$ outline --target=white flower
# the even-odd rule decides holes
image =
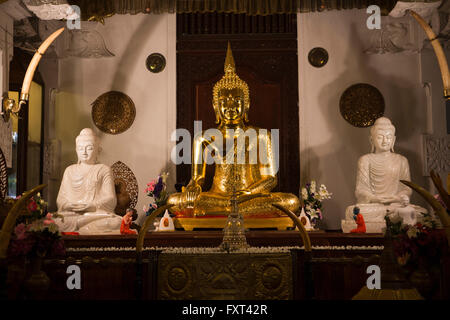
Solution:
[[[417,227],[412,227],[407,230],[407,236],[411,239],[417,237],[418,231],[416,228]]]
[[[329,199],[331,198],[332,193],[328,192],[328,190],[327,190],[325,185],[323,184],[321,184],[321,185],[318,192],[321,198],[320,200]]]
[[[306,188],[302,188],[301,192],[302,194],[302,199],[306,200],[308,197],[307,191]]]
[[[311,209],[310,208],[309,213],[311,217],[311,218],[315,218],[319,216],[318,215],[315,209]]]
[[[316,191],[316,181],[314,180],[312,180],[310,186],[310,191],[311,193],[315,193]]]

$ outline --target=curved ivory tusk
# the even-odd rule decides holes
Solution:
[[[432,45],[438,61],[441,73],[443,83],[444,93],[444,97],[448,99],[450,98],[450,78],[448,66],[445,54],[444,53],[442,47],[440,43],[436,38],[435,34],[431,28],[421,16],[412,10],[409,10],[410,14],[415,18],[424,30]]]
[[[305,251],[308,252],[312,251],[311,243],[310,238],[308,234],[300,220],[292,211],[278,204],[274,203],[271,205],[282,211],[288,215],[293,221],[294,223],[298,228],[305,247]]]
[[[446,211],[446,210],[437,199],[433,197],[430,193],[423,188],[414,183],[410,182],[411,181],[400,180],[401,182],[417,192],[429,203],[439,217],[444,227],[446,234],[449,246],[450,246],[450,215]]]
[[[430,171],[430,176],[442,200],[447,208],[450,208],[450,196],[443,186],[442,181],[439,175],[433,170]]]
[[[144,239],[148,229],[155,218],[158,215],[173,206],[175,205],[171,204],[168,204],[159,208],[154,211],[147,217],[138,234],[138,236],[136,244],[136,250],[139,254],[143,249]]]
[[[11,235],[12,232],[17,219],[22,209],[27,203],[30,198],[35,194],[41,191],[47,185],[42,184],[27,192],[21,197],[17,200],[13,206],[9,211],[6,218],[0,231],[0,259],[6,258],[8,248]]]
[[[64,31],[64,27],[59,29],[53,33],[43,42],[34,55],[29,65],[25,75],[22,87],[21,94],[21,99],[22,101],[22,96],[27,97],[23,100],[28,100],[27,96],[29,92],[30,86],[36,69],[42,56],[54,40]]]

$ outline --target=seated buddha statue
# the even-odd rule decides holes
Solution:
[[[394,153],[395,133],[395,127],[387,117],[379,117],[370,130],[370,140],[372,147],[372,153],[364,155],[358,161],[355,193],[357,200],[357,206],[364,218],[367,233],[380,233],[385,226],[385,222],[384,217],[388,214],[398,214],[403,218],[403,222],[409,224],[414,224],[418,216],[422,212],[426,212],[426,209],[410,204],[409,200],[413,190],[400,182],[400,180],[405,180],[410,181],[410,173],[408,161],[404,156]],[[342,221],[342,231],[347,232],[356,227],[353,217],[353,212],[355,205],[346,208],[346,219]]]
[[[99,149],[98,139],[93,130],[89,128],[84,128],[76,139],[76,151],[78,158],[78,163],[68,166],[64,173],[57,199],[58,214],[62,215],[63,218],[54,219],[61,232],[76,232],[80,234],[119,234],[122,217],[113,213],[117,203],[115,191],[114,181],[111,168],[103,164],[97,163],[97,156]]]
[[[229,44],[224,68],[225,74],[213,87],[213,106],[218,126],[215,135],[208,139],[206,131],[196,135],[193,140],[191,180],[182,192],[173,194],[168,198],[168,203],[175,205],[170,209],[176,216],[175,223],[180,223],[185,230],[191,230],[195,228],[223,228],[227,217],[231,209],[230,201],[233,193],[241,200],[247,195],[261,194],[261,196],[239,204],[237,209],[243,214],[245,226],[249,228],[273,228],[284,229],[292,224],[292,220],[273,207],[271,203],[277,203],[295,212],[299,207],[299,200],[295,195],[287,193],[270,193],[277,183],[277,171],[272,146],[271,134],[265,130],[248,125],[248,113],[250,105],[248,85],[235,74],[235,64]],[[202,188],[205,177],[207,159],[204,157],[214,154],[215,170],[212,186],[207,192]],[[222,147],[225,140],[227,145],[225,155]],[[249,133],[253,133],[253,139],[246,139]],[[219,135],[222,139],[214,139]],[[229,149],[229,141],[233,147]]]

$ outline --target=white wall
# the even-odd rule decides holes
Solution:
[[[92,59],[68,58],[59,60],[59,91],[56,96],[55,119],[55,138],[60,139],[62,143],[61,156],[61,174],[68,165],[76,162],[75,138],[84,127],[91,127],[99,134],[103,151],[99,158],[99,162],[110,165],[119,160],[123,162],[134,172],[139,184],[139,200],[136,208],[140,213],[144,204],[148,203],[148,198],[144,193],[145,186],[151,179],[155,179],[160,172],[170,170],[169,186],[173,186],[175,179],[174,167],[170,161],[170,133],[175,129],[176,109],[175,73],[176,69],[176,51],[175,14],[151,15],[116,15],[105,20],[105,25],[97,24],[96,29],[104,38],[107,48],[116,55],[110,58]],[[134,101],[136,109],[136,117],[132,126],[122,134],[111,135],[100,132],[94,125],[91,115],[91,105],[98,96],[110,90],[122,91]],[[148,55],[157,51],[164,55],[167,61],[165,70],[160,73],[152,73],[146,69],[145,62]]]
[[[354,127],[345,121],[339,112],[339,99],[345,89],[355,83],[368,83],[378,88],[385,98],[385,115],[391,119],[396,128],[397,139],[395,151],[409,158],[412,180],[427,187],[427,181],[422,175],[421,134],[425,132],[426,125],[425,98],[420,78],[420,54],[397,54],[369,55],[362,53],[367,47],[372,31],[367,29],[366,24],[367,15],[364,10],[352,10],[298,14],[300,141],[301,181],[303,186],[310,178],[326,185],[333,194],[333,198],[324,202],[324,221],[328,229],[339,229],[346,207],[356,201],[354,194],[357,160],[361,155],[370,152],[369,129]],[[322,68],[314,68],[307,61],[308,52],[315,47],[323,47],[329,52],[329,62]],[[417,195],[413,195],[411,203],[424,204]]]

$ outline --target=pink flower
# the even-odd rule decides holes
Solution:
[[[156,183],[157,182],[153,180],[154,181],[152,181],[149,183],[147,185],[148,188],[145,191],[148,193],[153,191],[155,187]]]
[[[43,222],[44,225],[49,225],[53,223],[54,223],[56,222],[52,219],[52,215],[49,213],[47,213]]]
[[[37,209],[37,204],[34,199],[31,199],[27,206],[27,209],[31,212],[36,211]]]
[[[15,228],[14,232],[17,238],[17,240],[21,240],[26,238],[26,234],[27,228],[25,224],[23,223],[19,223]]]

